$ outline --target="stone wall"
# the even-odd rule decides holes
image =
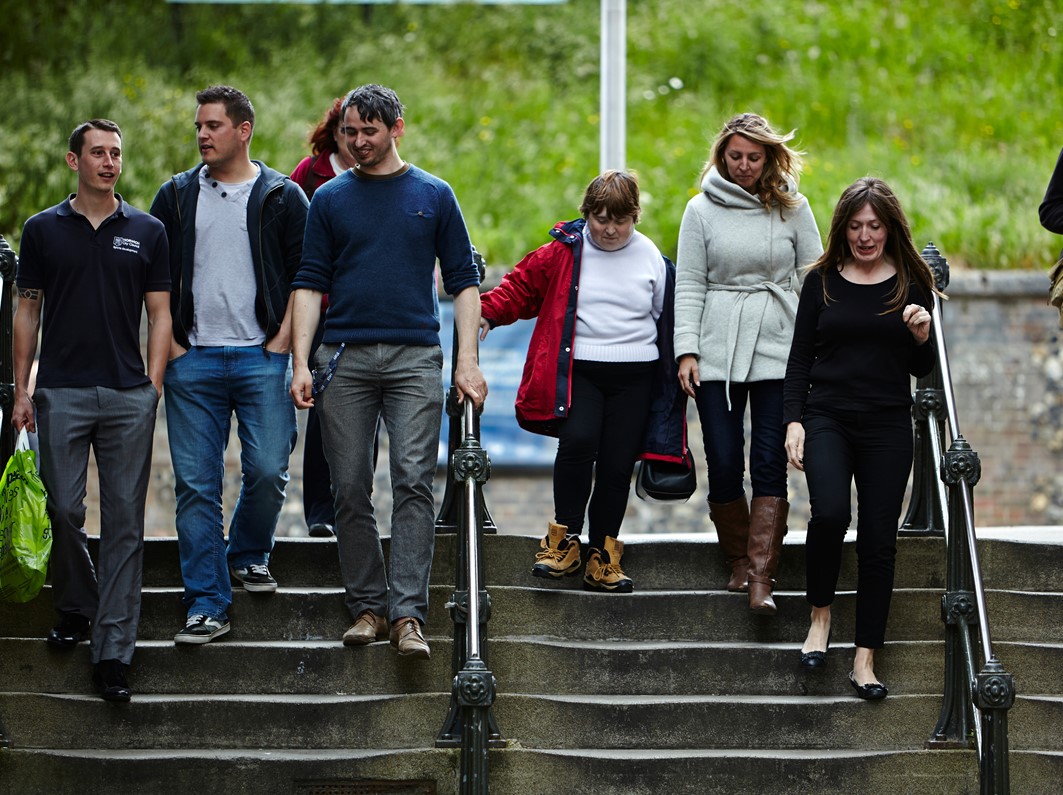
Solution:
[[[954,271],[943,315],[961,432],[981,458],[982,476],[975,489],[976,522],[981,526],[1063,524],[1063,378],[1063,363],[1057,313],[1046,304],[1047,280],[1044,272],[992,272]],[[504,532],[541,534],[552,515],[550,470],[513,472],[496,467],[485,495],[496,524]],[[688,532],[708,529],[704,499],[706,482],[696,413],[691,412],[691,440],[699,466],[700,491],[685,505],[654,505],[632,498],[625,526],[626,532]],[[173,476],[168,455],[164,413],[160,409],[147,514],[148,533],[173,534]],[[278,534],[304,534],[301,505],[301,440],[291,462],[292,479]],[[227,457],[225,501],[228,516],[239,488],[239,446],[234,429]],[[791,526],[802,527],[808,516],[802,475],[791,472]],[[378,518],[386,530],[391,504],[384,447],[377,478]],[[98,521],[95,476],[90,472],[89,532],[96,532]],[[436,492],[441,495],[445,473],[439,475]]]

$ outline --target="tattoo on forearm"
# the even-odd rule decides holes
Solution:
[[[31,300],[38,300],[40,296],[40,290],[36,289],[18,288],[17,293],[19,297]]]

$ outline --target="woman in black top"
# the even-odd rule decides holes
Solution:
[[[825,254],[811,266],[802,290],[784,384],[785,447],[790,464],[806,473],[811,511],[807,535],[807,598],[812,606],[810,631],[802,648],[801,663],[808,668],[824,665],[844,537],[851,519],[850,488],[855,479],[858,503],[857,542],[858,574],[854,665],[848,678],[861,698],[878,699],[888,694],[872,669],[874,650],[882,647],[892,591],[897,527],[912,460],[911,376],[927,375],[935,363],[932,345],[928,345],[933,275],[913,245],[907,220],[892,190],[881,179],[862,178],[846,189],[835,207]]]

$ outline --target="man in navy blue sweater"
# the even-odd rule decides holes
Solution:
[[[427,616],[428,580],[434,546],[433,486],[443,394],[435,263],[438,259],[444,290],[453,297],[458,339],[455,385],[460,399],[481,404],[488,390],[477,361],[477,335],[480,316],[479,277],[461,210],[448,183],[400,159],[396,143],[404,132],[403,107],[393,90],[377,85],[366,85],[350,92],[344,100],[340,132],[358,165],[316,190],[308,218],[300,270],[293,283],[293,374],[291,393],[297,408],[317,407],[336,500],[336,530],[340,563],[352,624],[343,635],[344,645],[362,645],[389,638],[401,656],[428,659],[430,651],[422,629]],[[382,415],[389,434],[393,500],[390,564],[387,576],[372,505],[373,449],[377,420]],[[322,292],[330,294],[322,341],[315,358],[317,387],[307,359],[319,318]]]

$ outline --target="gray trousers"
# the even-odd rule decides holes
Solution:
[[[151,383],[123,390],[95,387],[73,388],[38,388],[34,395],[40,444],[41,476],[48,493],[48,510],[52,523],[53,543],[50,565],[53,601],[56,612],[78,614],[93,621],[91,662],[114,658],[126,664],[132,660],[140,615],[145,501],[149,479],[154,428],[159,396]],[[100,539],[97,572],[89,555],[84,524],[88,454],[91,446],[97,464],[100,492]]]
[[[331,381],[315,402],[321,423],[323,447],[331,475],[336,514],[336,535],[347,606],[353,619],[365,609],[392,620],[411,616],[423,623],[427,617],[429,575],[434,551],[434,512],[433,489],[442,413],[442,352],[439,346],[409,346],[389,344],[346,345]],[[372,503],[374,447],[378,417],[382,417],[388,432],[393,505],[389,569],[390,589]],[[336,345],[322,344],[314,363],[326,364],[336,350]]]

